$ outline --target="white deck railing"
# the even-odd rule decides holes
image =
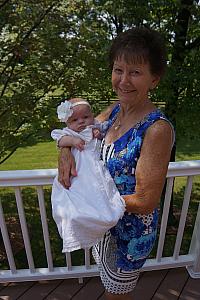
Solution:
[[[28,265],[28,269],[17,269],[5,219],[0,197],[0,224],[3,241],[9,266],[6,270],[0,269],[0,282],[10,282],[67,278],[80,278],[98,275],[97,265],[90,264],[90,253],[89,249],[84,249],[85,257],[85,265],[73,266],[70,253],[66,253],[66,264],[61,267],[54,267],[47,220],[46,214],[44,192],[43,187],[52,184],[54,178],[57,172],[55,169],[49,169],[45,170],[31,170],[9,171],[0,171],[0,188],[12,188],[15,194],[16,203],[17,207]],[[193,177],[200,174],[200,161],[186,161],[171,163],[169,165],[167,176],[167,184],[163,211],[158,242],[156,257],[146,261],[143,270],[153,270],[186,266],[192,278],[200,277],[200,207],[197,213],[189,250],[187,254],[180,255],[180,252],[189,205],[193,181]],[[47,262],[47,268],[36,268],[33,257],[28,228],[28,220],[24,210],[21,187],[35,187],[37,192],[45,249],[45,254]],[[174,179],[183,176],[187,178],[178,229],[175,244],[173,251],[173,255],[169,257],[163,257],[163,250],[165,241],[168,217]]]

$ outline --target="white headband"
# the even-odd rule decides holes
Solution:
[[[72,103],[69,101],[66,100],[60,104],[57,108],[58,119],[62,122],[67,122],[68,118],[72,116],[73,112],[73,107],[74,107],[78,105],[84,104],[89,106],[90,108],[90,104],[88,102],[84,101],[80,101],[73,103]]]
[[[91,107],[89,103],[85,101],[77,101],[79,102],[72,103],[72,107],[74,107],[81,104],[85,104],[89,106],[90,107]]]

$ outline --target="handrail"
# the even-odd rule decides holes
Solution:
[[[187,176],[194,175],[199,175],[200,173],[200,160],[191,160],[187,161],[183,161],[171,162],[170,161],[167,174],[166,178],[173,177]]]
[[[7,186],[25,186],[30,185],[34,180],[34,185],[40,186],[43,185],[50,185],[53,183],[53,179],[57,174],[57,169],[37,169],[33,170],[18,170],[0,171],[0,187]],[[183,161],[171,162],[170,161],[166,178],[185,176],[196,175],[200,174],[200,160],[195,160],[193,161]]]

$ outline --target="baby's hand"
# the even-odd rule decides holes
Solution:
[[[85,140],[84,142],[81,138],[75,137],[73,137],[72,143],[73,147],[74,147],[80,151],[84,150]]]
[[[93,128],[93,136],[94,138],[101,139],[102,137],[102,135],[99,129],[95,128]]]

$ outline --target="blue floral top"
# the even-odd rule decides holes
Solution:
[[[117,244],[117,267],[127,271],[141,268],[152,249],[156,238],[156,234],[158,218],[158,213],[156,208],[151,214],[145,215],[125,212],[123,218],[118,221],[117,225],[110,230],[111,234],[115,239]],[[117,140],[113,144],[113,154],[105,163],[121,195],[133,194],[135,191],[136,180],[135,175],[135,170],[140,153],[143,140],[146,131],[156,120],[163,119],[168,121],[161,111],[157,109],[147,115],[142,121],[138,123]],[[113,124],[120,109],[120,105],[118,104],[111,113],[109,120],[110,127]]]

